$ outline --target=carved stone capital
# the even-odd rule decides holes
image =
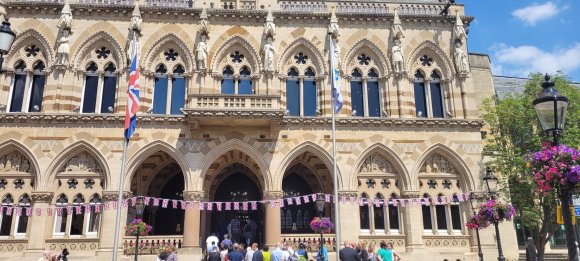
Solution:
[[[104,191],[102,194],[102,200],[105,201],[114,201],[118,200],[118,192],[116,191]],[[132,193],[127,191],[123,192],[123,198],[128,198],[132,196]]]
[[[401,197],[407,199],[421,198],[421,195],[419,191],[404,191],[402,192],[401,193]]]
[[[339,198],[344,197],[348,197],[346,198],[353,197],[358,197],[358,193],[355,191],[342,191],[338,192],[338,194]]]
[[[200,191],[185,191],[183,195],[184,196],[184,200],[189,201],[200,201],[204,200],[204,193]]]
[[[283,74],[279,74],[278,77],[279,80],[286,81],[288,77],[287,75]]]
[[[267,200],[282,199],[283,197],[283,192],[281,191],[265,191],[263,195],[263,199]]]
[[[33,202],[46,203],[50,203],[52,200],[54,194],[51,192],[44,191],[40,191],[38,192],[32,192],[31,196],[33,201]]]

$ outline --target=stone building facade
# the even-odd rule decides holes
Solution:
[[[454,200],[458,194],[483,190],[482,122],[478,110],[482,99],[494,93],[487,57],[471,56],[479,62],[470,69],[466,29],[472,18],[465,15],[463,5],[446,6],[435,0],[327,1],[223,0],[192,1],[176,0],[108,0],[34,1],[1,0],[0,13],[9,19],[18,36],[10,52],[6,55],[0,80],[0,197],[3,206],[45,208],[98,204],[116,199],[121,181],[126,195],[141,195],[186,200],[274,199],[308,193],[332,193],[331,92],[329,77],[329,44],[334,44],[339,66],[344,105],[337,117],[336,154],[339,195],[343,196],[386,199],[447,196]],[[391,204],[378,206],[339,205],[342,240],[374,242],[391,241],[404,258],[439,260],[477,260],[477,246],[474,234],[463,225],[471,210],[468,203],[452,201],[446,205],[401,206]],[[4,207],[0,231],[0,259],[11,257],[35,261],[44,248],[56,251],[66,247],[75,256],[84,256],[88,260],[111,260],[116,211],[90,212],[70,215],[8,216]],[[256,212],[213,212],[191,208],[177,210],[148,207],[143,218],[155,227],[150,240],[178,240],[182,257],[199,256],[205,237],[220,230],[232,215],[240,215],[258,222],[256,241],[270,245],[280,241],[314,239],[304,221],[315,214],[313,204],[275,208],[260,206]],[[139,51],[140,108],[137,131],[128,145],[125,173],[120,173],[129,68],[135,48]],[[501,224],[505,255],[514,261],[517,255],[513,225]],[[482,244],[487,260],[497,255],[493,233],[482,230]],[[134,208],[123,209],[123,221],[135,218]],[[333,206],[328,205],[324,215],[333,216]]]

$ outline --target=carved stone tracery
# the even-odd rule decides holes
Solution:
[[[393,173],[393,169],[391,164],[383,157],[380,155],[376,153],[374,153],[366,158],[359,170],[359,173],[379,173],[377,174],[386,173]]]
[[[69,159],[61,171],[62,172],[83,172],[96,173],[101,174],[102,172],[101,166],[99,165],[91,155],[86,152],[83,152]]]
[[[33,170],[29,161],[26,157],[17,151],[13,151],[0,157],[0,173],[32,173]]]
[[[421,168],[421,173],[441,173],[454,174],[458,174],[455,168],[452,163],[450,163],[447,159],[442,156],[438,154],[435,154],[428,157]]]

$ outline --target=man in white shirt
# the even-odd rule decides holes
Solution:
[[[245,258],[245,261],[252,261],[255,251],[257,251],[257,243],[253,243],[251,247],[248,247]]]
[[[219,239],[213,234],[211,234],[206,240],[206,244],[207,252],[205,252],[209,254],[212,251],[214,246],[217,247],[218,247]]]
[[[282,255],[281,261],[291,261],[290,257],[294,255],[293,244],[293,243],[289,241],[285,243],[285,246],[283,250]]]

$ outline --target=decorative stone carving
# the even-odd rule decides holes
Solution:
[[[458,12],[456,12],[456,18],[455,25],[453,31],[453,33],[455,40],[456,41],[463,43],[461,44],[465,43],[466,39],[468,38],[467,35],[466,31],[464,27]]]
[[[130,65],[133,58],[133,54],[136,52],[135,48],[136,44],[139,40],[139,37],[142,35],[141,30],[142,19],[139,7],[138,1],[135,1],[135,5],[133,11],[130,23],[128,36],[127,41],[127,60]]]
[[[32,192],[32,195],[31,195],[33,202],[41,202],[48,203],[52,202],[53,194],[52,192]]]
[[[199,23],[200,29],[200,34],[210,35],[209,34],[209,24],[207,11],[205,7],[204,7],[200,15],[200,19]]]
[[[264,61],[263,68],[264,66],[264,71],[269,72],[273,72],[274,70],[274,59],[275,49],[273,43],[272,45],[273,38],[269,36],[266,40],[266,43],[263,48],[264,56]]]
[[[70,31],[69,29],[66,29],[62,30],[61,35],[58,41],[57,42],[58,46],[56,55],[55,64],[58,65],[68,65],[69,61],[69,57],[70,45],[69,43]]]
[[[394,20],[393,24],[391,28],[391,35],[393,40],[399,40],[403,38],[404,38],[403,28],[402,28],[400,19],[398,15],[398,10],[399,9],[395,8],[394,13]]]
[[[208,51],[207,40],[207,35],[202,33],[200,37],[202,37],[201,38],[197,45],[196,50],[196,58],[199,71],[200,70],[204,70],[208,67],[206,66],[207,60]]]
[[[380,155],[376,153],[374,153],[365,159],[359,170],[359,173],[393,173],[392,166],[385,158]]]
[[[266,18],[266,22],[264,26],[264,36],[267,38],[265,39],[272,38],[272,40],[275,36],[276,32],[273,15],[270,8],[269,8],[268,13]]]
[[[395,72],[400,72],[404,71],[404,58],[402,50],[401,42],[399,39],[395,39],[397,40],[394,40],[394,44],[391,50],[392,57],[393,61],[393,68]]]
[[[80,153],[80,154],[73,157],[66,163],[64,169],[60,172],[83,172],[98,173],[102,173],[102,169],[92,156],[85,152]]]
[[[59,30],[70,30],[72,27],[73,16],[72,13],[68,0],[66,0],[65,4],[63,7],[58,25]]]
[[[25,156],[18,152],[14,151],[0,157],[0,173],[5,172],[3,173],[10,172],[31,173],[32,169],[28,160]]]
[[[457,174],[455,167],[446,159],[440,155],[439,154],[435,154],[433,155],[428,157],[422,167],[421,170],[422,173],[440,173]]]
[[[129,30],[132,30],[138,32],[139,34],[141,33],[141,29],[142,19],[139,7],[139,1],[135,1],[135,5],[132,14],[132,16],[130,25]]]
[[[266,191],[263,196],[263,199],[266,200],[282,199],[283,197],[283,192],[279,191]]]
[[[469,68],[469,64],[467,55],[463,49],[462,48],[462,43],[458,41],[455,44],[454,57],[457,73],[463,75],[468,74],[470,70]]]
[[[334,39],[336,39],[340,36],[339,29],[338,20],[335,13],[334,8],[333,9],[331,15],[330,23],[328,29],[328,33],[331,34]]]
[[[189,201],[200,201],[204,199],[204,193],[199,191],[185,191],[183,195],[184,196],[184,200]]]

